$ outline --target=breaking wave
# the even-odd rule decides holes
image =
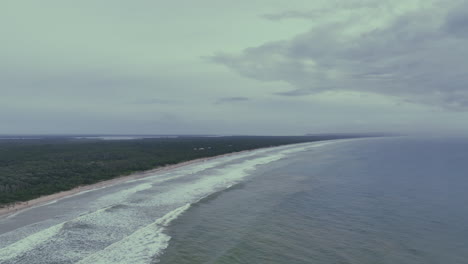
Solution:
[[[149,263],[157,258],[169,244],[170,237],[164,232],[170,223],[196,203],[214,193],[225,190],[241,182],[255,170],[257,166],[267,164],[284,158],[289,155],[332,143],[331,142],[307,143],[263,149],[219,158],[179,168],[171,171],[156,173],[146,178],[124,183],[120,188],[110,190],[106,188],[98,191],[104,193],[86,207],[86,211],[79,213],[73,212],[62,222],[38,230],[33,224],[0,236],[0,240],[5,236],[14,237],[15,232],[28,234],[19,236],[16,240],[0,249],[0,263],[45,263],[50,262],[73,263]],[[58,201],[48,206],[58,206],[65,201]],[[82,197],[78,195],[73,198],[77,204]]]

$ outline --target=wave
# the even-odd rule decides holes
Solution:
[[[171,238],[164,232],[170,223],[193,205],[213,194],[227,189],[244,181],[258,166],[267,164],[284,158],[289,155],[332,143],[326,143],[307,143],[263,149],[220,158],[201,163],[179,168],[173,171],[158,174],[133,182],[121,189],[105,195],[90,204],[88,208],[95,208],[68,220],[54,225],[24,237],[0,250],[0,260],[12,260],[30,252],[29,258],[35,259],[35,253],[45,248],[58,259],[64,262],[95,263],[149,263],[155,256],[159,256],[168,245]]]
[[[156,221],[140,229],[123,239],[111,245],[106,248],[87,257],[78,262],[78,264],[91,264],[98,263],[107,264],[105,263],[114,264],[125,263],[140,264],[150,263],[152,259],[158,256],[168,245],[171,237],[165,234],[164,232],[167,226],[180,215],[190,208],[190,204],[186,204],[168,213],[164,216]]]
[[[78,262],[79,264],[96,263],[148,263],[161,255],[164,250],[168,247],[171,237],[165,233],[167,226],[180,215],[190,208],[191,204],[187,204],[170,212],[153,223],[146,226],[140,229],[123,239],[111,245],[104,249],[93,254]],[[203,186],[209,186],[212,191],[203,190],[204,196],[198,198],[193,204],[200,202],[218,192],[228,189],[237,184],[240,180],[248,175],[248,171],[259,165],[267,164],[283,158],[289,154],[300,151],[305,151],[306,147],[303,147],[292,150],[283,151],[273,156],[259,158],[252,160],[248,160],[238,165],[232,165],[219,171],[222,177],[208,177],[198,182],[197,185],[189,185],[191,189],[198,190],[203,189]],[[216,183],[222,183],[223,188],[216,188]],[[185,189],[184,192],[191,193]]]
[[[19,256],[25,252],[29,251],[35,248],[41,244],[47,241],[54,236],[59,233],[62,228],[64,223],[52,226],[39,232],[33,234],[10,245],[4,248],[0,249],[0,260],[4,261],[15,258]]]

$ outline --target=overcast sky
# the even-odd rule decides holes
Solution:
[[[28,1],[4,0],[0,8],[0,134],[75,133],[155,134],[289,134],[386,131],[397,132],[431,131],[455,133],[468,133],[468,1],[456,0],[341,0],[258,0],[242,1],[220,0],[183,1],[135,0],[58,0]]]

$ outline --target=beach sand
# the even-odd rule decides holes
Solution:
[[[154,175],[156,173],[164,172],[185,166],[203,162],[222,157],[234,155],[255,150],[257,149],[247,150],[219,155],[211,157],[206,157],[170,165],[159,167],[149,170],[137,172],[129,175],[124,175],[111,179],[88,185],[79,186],[70,190],[60,192],[49,195],[38,197],[38,198],[23,202],[19,202],[0,208],[0,218],[3,218],[30,208],[44,205],[50,202],[62,199],[83,192],[102,188],[125,182],[132,180],[139,179]]]

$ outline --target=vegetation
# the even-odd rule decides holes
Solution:
[[[4,206],[10,203],[29,200],[41,196],[67,190],[82,185],[90,184],[139,171],[151,169],[157,167],[205,157],[209,157],[227,153],[264,147],[321,140],[349,137],[344,135],[326,136],[274,137],[195,137],[161,138],[130,140],[98,140],[62,138],[58,138],[19,140],[0,140],[0,206]]]

